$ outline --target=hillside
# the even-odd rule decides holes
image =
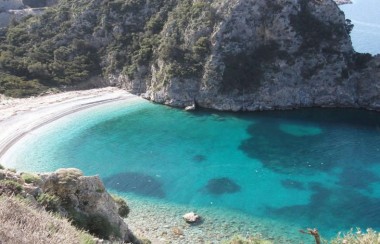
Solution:
[[[67,219],[60,218],[50,213],[38,208],[33,207],[33,205],[16,197],[6,197],[0,196],[0,220],[2,224],[0,232],[0,239],[2,242],[11,244],[14,243],[48,243],[77,244],[81,243],[90,244],[95,244],[96,242],[93,237],[86,233],[78,230],[73,226],[69,222]]]
[[[29,17],[18,23],[13,23],[3,35],[0,47],[0,92],[10,96],[27,96],[37,94],[51,87],[75,89],[109,85],[119,86],[153,101],[179,107],[194,105],[222,110],[256,110],[313,106],[337,106],[379,109],[378,88],[380,74],[378,62],[369,55],[356,53],[352,47],[349,34],[352,27],[334,1],[280,0],[270,1],[220,0],[198,1],[186,0],[102,1],[98,0],[74,1],[62,0],[54,7],[50,8],[41,16]]]
[[[0,218],[2,225],[0,232],[0,241],[7,243],[96,243],[91,234],[99,238],[115,242],[140,244],[144,242],[137,239],[129,229],[124,219],[129,214],[129,208],[124,200],[116,196],[112,196],[106,191],[102,182],[98,176],[84,176],[80,170],[72,168],[66,169],[59,169],[55,172],[42,174],[18,173],[9,169],[4,169],[0,164]],[[89,232],[79,231],[73,226]],[[57,214],[55,215],[45,212],[45,210]]]

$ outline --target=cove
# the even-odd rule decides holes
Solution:
[[[24,171],[52,171],[64,167],[74,167],[82,169],[86,175],[99,174],[108,189],[130,199],[139,199],[150,203],[175,204],[192,208],[223,209],[226,215],[234,211],[248,217],[266,219],[283,225],[294,226],[294,233],[299,235],[297,228],[317,227],[326,239],[335,236],[338,231],[346,231],[353,227],[380,229],[380,207],[380,113],[349,109],[323,109],[313,108],[288,111],[276,111],[241,113],[231,113],[202,110],[189,112],[141,101],[127,105],[120,103],[101,106],[69,115],[41,128],[20,140],[11,150],[5,166]]]

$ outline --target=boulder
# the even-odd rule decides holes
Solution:
[[[194,212],[190,212],[183,215],[184,220],[188,223],[194,223],[200,220],[200,216],[194,213]]]

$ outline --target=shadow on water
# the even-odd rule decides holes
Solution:
[[[239,148],[249,157],[260,160],[263,164],[263,166],[280,173],[300,173],[305,174],[312,173],[316,171],[328,171],[337,167],[343,167],[348,166],[347,162],[359,162],[362,167],[380,162],[380,147],[378,143],[380,140],[380,130],[375,126],[380,117],[378,114],[374,122],[368,122],[367,120],[361,124],[362,119],[358,119],[352,123],[356,125],[347,127],[339,123],[335,124],[331,124],[334,119],[330,118],[325,121],[318,119],[318,124],[312,119],[308,122],[300,123],[296,121],[285,119],[272,120],[266,119],[262,119],[246,128],[250,137],[241,141]],[[295,112],[296,117],[301,115]],[[374,116],[366,117],[370,119]]]
[[[122,192],[130,192],[141,195],[159,198],[164,198],[165,194],[162,188],[163,187],[161,182],[152,176],[137,172],[122,172],[124,173],[119,173],[105,178],[104,181],[106,187]]]
[[[258,159],[262,162],[264,166],[274,171],[282,173],[305,173],[312,172],[316,170],[321,171],[327,171],[334,167],[337,160],[333,157],[340,156],[334,153],[334,148],[330,146],[328,137],[323,133],[310,136],[296,136],[286,133],[278,128],[280,126],[276,123],[270,122],[265,123],[261,122],[256,124],[251,125],[247,130],[251,137],[242,141],[239,147],[246,155],[254,159]],[[326,157],[323,155],[330,155],[329,161],[326,161]]]
[[[358,190],[362,189],[365,190],[370,190],[371,184],[373,183],[380,182],[380,177],[368,170],[357,168],[345,167],[340,174],[339,181],[336,183],[343,187],[347,187],[354,188]]]
[[[235,193],[240,191],[241,187],[232,180],[226,177],[222,177],[224,178],[218,178],[210,179],[204,189],[205,189],[208,194],[214,195],[218,195]]]
[[[308,186],[312,193],[309,203],[304,205],[296,205],[278,208],[267,208],[267,214],[269,215],[282,218],[289,220],[300,219],[304,219],[305,225],[325,228],[325,230],[346,229],[357,227],[368,228],[369,226],[376,229],[380,227],[380,198],[374,198],[367,196],[360,192],[354,189],[342,187],[329,188],[322,186],[318,183],[312,183]]]

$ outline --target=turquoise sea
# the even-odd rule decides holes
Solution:
[[[92,108],[64,117],[29,134],[13,147],[4,165],[23,171],[52,171],[64,167],[78,167],[87,175],[99,174],[109,190],[124,196],[131,201],[173,208],[199,210],[207,216],[213,212],[223,213],[226,218],[243,217],[254,221],[261,219],[304,240],[312,244],[310,237],[299,234],[298,229],[316,226],[324,237],[331,238],[341,231],[346,231],[353,227],[380,229],[380,113],[347,109],[305,109],[290,111],[275,111],[248,113],[226,113],[204,110],[189,112],[150,103],[146,101],[135,102],[118,102]],[[360,52],[380,53],[379,0],[356,0],[354,4],[341,6],[355,26],[352,35],[354,47]],[[230,229],[235,227],[233,220],[229,225]]]
[[[274,111],[250,113],[224,113],[205,110],[189,112],[150,103],[144,100],[127,105],[123,102],[102,106],[71,115],[50,124],[35,136],[29,135],[13,148],[15,152],[5,165],[27,171],[53,171],[61,167],[78,167],[88,175],[99,174],[109,189],[131,199],[135,198],[163,203],[171,203],[199,208],[206,207],[237,211],[247,216],[263,218],[302,228],[317,227],[325,237],[335,236],[338,231],[347,230],[352,227],[370,227],[380,229],[380,130],[380,113],[346,109],[305,109],[290,111]]]

